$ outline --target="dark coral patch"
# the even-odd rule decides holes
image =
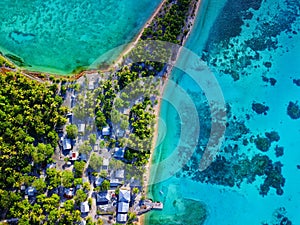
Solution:
[[[258,149],[264,152],[267,152],[269,149],[271,145],[271,141],[267,138],[262,137],[258,136],[254,141],[255,144],[257,148]]]
[[[289,102],[289,104],[287,108],[287,114],[293,119],[299,119],[300,117],[300,108],[298,104],[296,103],[298,102],[293,103],[295,102]]]
[[[252,110],[256,112],[258,114],[266,114],[269,109],[269,107],[264,105],[265,104],[257,103],[252,103]]]

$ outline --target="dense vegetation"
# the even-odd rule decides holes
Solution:
[[[188,11],[191,5],[192,0],[180,0],[174,1],[168,0],[169,7],[164,7],[160,17],[156,18],[144,31],[142,37],[143,40],[149,39],[165,41],[178,44],[182,42],[178,38],[182,33],[186,34],[187,31],[182,31],[185,24],[185,21],[187,18]]]
[[[67,109],[61,106],[63,100],[56,95],[57,89],[56,85],[39,84],[35,81],[30,80],[19,73],[9,72],[5,74],[0,74],[0,169],[0,213],[4,212],[20,200],[20,194],[16,191],[20,190],[20,185],[35,185],[40,188],[39,182],[34,175],[38,174],[41,169],[47,162],[51,162],[51,157],[57,144],[58,136],[54,129],[66,122],[64,115]]]

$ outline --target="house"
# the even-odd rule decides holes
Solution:
[[[119,169],[120,170],[116,170],[115,174],[115,178],[119,179],[120,180],[124,180],[124,178],[125,170]]]
[[[30,186],[30,187],[27,188],[26,192],[29,197],[31,197],[35,196],[36,192],[36,189],[35,188]]]
[[[127,214],[117,214],[117,222],[120,223],[126,223],[127,221],[127,216],[128,218]]]
[[[87,213],[91,210],[90,209],[89,205],[87,201],[83,202],[80,204],[80,209],[81,213]]]
[[[125,154],[125,149],[123,148],[116,147],[114,151],[114,158],[119,159],[123,159]]]
[[[93,90],[95,88],[94,83],[93,81],[90,81],[88,85],[88,90]]]
[[[64,197],[69,199],[73,198],[74,194],[74,189],[72,188],[66,188],[64,192]]]
[[[79,124],[78,127],[78,133],[82,135],[85,133],[85,124]]]
[[[109,159],[105,158],[103,158],[103,162],[102,167],[103,170],[108,170],[109,163]]]
[[[71,150],[72,148],[71,140],[70,139],[66,139],[62,138],[63,146],[63,150]]]
[[[111,133],[110,128],[111,127],[107,126],[103,128],[102,131],[102,135],[105,136],[109,136]]]
[[[110,196],[107,191],[105,192],[101,192],[97,193],[96,198],[96,203],[99,204],[108,204],[111,199]]]
[[[105,178],[99,177],[97,177],[94,183],[95,187],[99,186],[103,183],[104,179]]]
[[[130,197],[131,195],[130,190],[126,189],[120,189],[119,194],[119,196],[118,201],[120,202],[124,202],[129,203],[130,201]]]
[[[79,155],[79,153],[75,151],[71,151],[69,155],[70,158],[68,158],[72,161],[76,161],[78,159]]]
[[[118,214],[121,213],[128,213],[129,209],[129,203],[123,202],[119,202],[118,205],[118,211],[117,209]]]
[[[111,179],[110,182],[110,187],[117,187],[122,185],[122,183],[117,179]]]

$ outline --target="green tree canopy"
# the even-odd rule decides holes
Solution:
[[[72,124],[68,125],[66,127],[67,136],[72,139],[75,139],[78,135],[78,129],[76,125]]]

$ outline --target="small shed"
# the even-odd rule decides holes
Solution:
[[[87,213],[91,210],[90,209],[89,205],[87,201],[83,202],[80,204],[80,209],[81,213]]]
[[[119,202],[118,205],[118,213],[127,213],[129,210],[129,203],[123,202]]]
[[[107,126],[103,128],[102,131],[102,135],[105,136],[109,136],[111,133],[110,128],[111,127]]]
[[[36,192],[36,189],[33,187],[31,186],[27,188],[26,192],[29,197],[35,196]]]
[[[71,151],[69,156],[71,161],[76,161],[78,159],[79,155],[79,153],[75,151]]]
[[[119,214],[121,213],[117,214],[117,222],[120,223],[126,223],[127,221],[127,216],[128,218],[127,214]]]

